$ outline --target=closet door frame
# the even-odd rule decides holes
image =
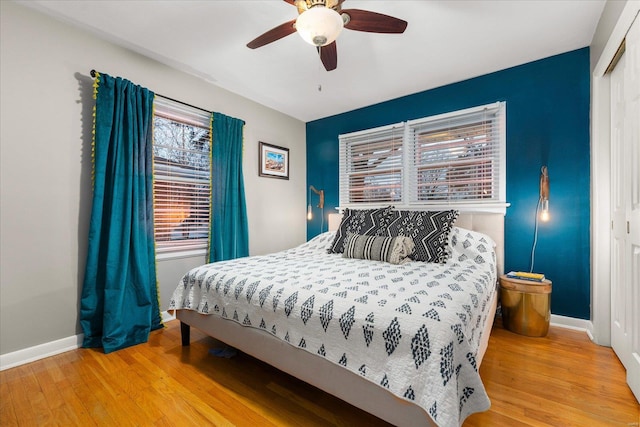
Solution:
[[[611,178],[610,164],[611,160],[610,85],[610,77],[607,71],[628,31],[640,10],[640,0],[628,0],[592,73],[591,186],[591,275],[592,279],[591,294],[591,329],[587,331],[594,342],[606,346],[611,346],[611,264],[610,260],[611,248],[611,204],[610,200]]]

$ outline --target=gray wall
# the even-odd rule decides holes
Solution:
[[[304,123],[110,43],[18,4],[1,0],[0,73],[1,85],[0,132],[0,355],[79,334],[78,309],[86,255],[88,222],[91,208],[91,169],[92,81],[88,74],[91,69],[126,78],[161,94],[245,120],[244,166],[251,255],[262,254],[291,247],[305,241],[306,165],[305,127]],[[257,177],[258,140],[290,148],[290,181]],[[188,268],[203,263],[204,256],[158,262],[161,308],[166,309],[169,298],[180,277]]]

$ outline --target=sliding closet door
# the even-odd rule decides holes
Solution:
[[[640,401],[640,23],[637,18],[625,38],[625,51],[611,73],[611,202],[612,213],[611,270],[611,340],[613,348],[627,370],[627,382],[636,396]]]

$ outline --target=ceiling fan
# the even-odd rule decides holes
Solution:
[[[285,37],[297,31],[303,39],[317,48],[321,61],[328,72],[337,68],[337,58],[336,39],[343,28],[351,30],[376,33],[403,33],[408,25],[406,21],[390,16],[370,11],[357,9],[342,9],[342,4],[347,0],[283,0],[286,2],[297,7],[299,14],[298,18],[284,23],[266,32],[247,44],[248,48],[255,49]]]

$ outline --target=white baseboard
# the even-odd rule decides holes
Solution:
[[[170,312],[165,311],[161,312],[163,324],[164,322],[168,322],[176,319],[176,316],[169,313]]]
[[[585,332],[593,342],[593,324],[591,320],[580,319],[558,315],[551,314],[550,324],[554,326]]]
[[[5,354],[0,355],[0,371],[8,369],[62,353],[80,348],[82,344],[84,336],[82,333],[77,335],[68,337]],[[175,317],[164,310],[161,314],[163,322],[167,322],[175,319]]]
[[[81,334],[72,336],[9,353],[0,355],[0,371],[18,366],[79,348],[82,343],[84,335]]]

